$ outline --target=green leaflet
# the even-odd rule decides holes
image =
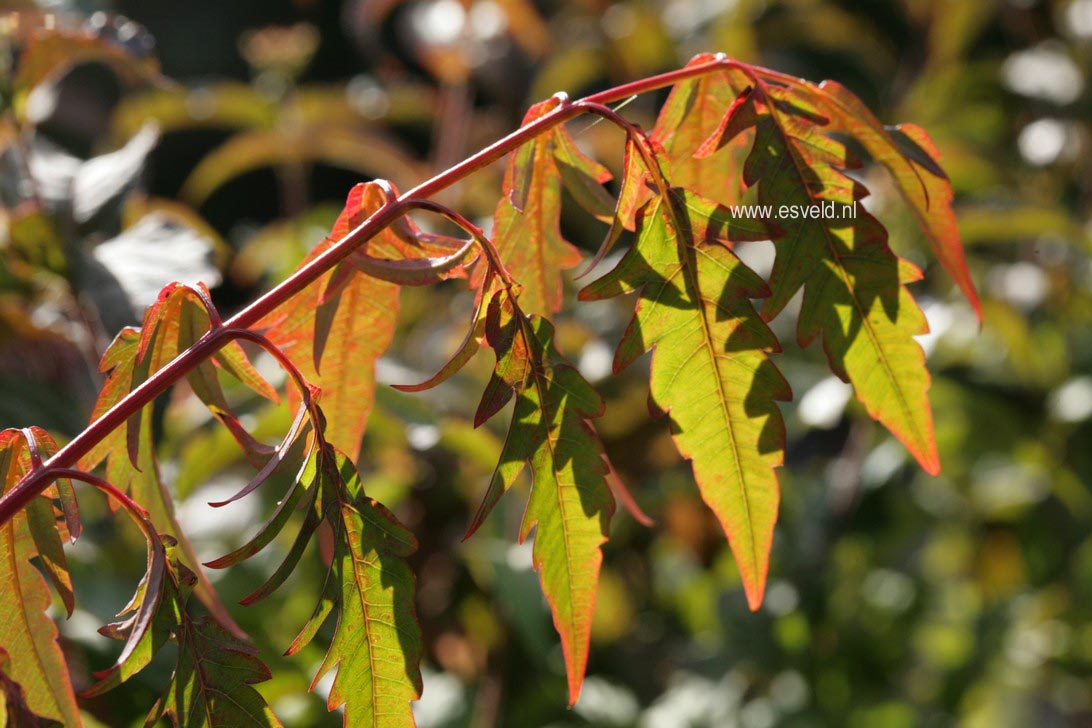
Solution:
[[[931,245],[938,259],[956,282],[981,319],[981,305],[967,266],[955,214],[952,208],[953,191],[947,176],[937,163],[940,155],[926,131],[914,124],[904,124],[891,128],[884,127],[867,106],[841,84],[828,80],[819,85],[820,94],[817,100],[830,115],[832,123],[858,141],[874,159],[884,165],[891,174],[899,191]]]
[[[403,559],[416,550],[416,540],[395,521],[393,516],[375,501],[364,501],[358,509],[345,504],[340,512],[344,529],[335,554],[335,572],[341,587],[338,627],[330,649],[316,676],[317,680],[337,664],[338,670],[329,698],[329,708],[346,705],[346,726],[412,725],[411,702],[418,699],[422,688],[419,667],[422,646],[413,600],[414,577]]]
[[[807,109],[807,99],[797,99],[788,90],[763,83],[743,95],[726,115],[710,146],[726,143],[746,128],[755,127],[755,142],[744,166],[744,179],[749,186],[758,183],[759,204],[806,209],[825,203],[840,213],[854,208],[856,217],[812,218],[780,216],[776,224],[783,230],[776,240],[777,252],[769,283],[771,293],[762,310],[767,320],[777,315],[803,285],[804,297],[797,335],[803,346],[820,334],[832,371],[851,384],[870,415],[880,421],[902,441],[928,473],[937,474],[940,466],[934,436],[931,410],[927,395],[930,379],[924,363],[924,352],[912,337],[928,332],[926,319],[903,284],[919,279],[918,269],[891,253],[884,227],[857,203],[868,191],[843,173],[857,164],[844,145],[825,135],[824,119]]]
[[[65,538],[74,542],[80,533],[81,525],[74,490],[69,479],[59,479],[56,483],[28,504],[25,514],[39,562],[65,606],[67,615],[71,616],[74,606],[74,593],[63,548]],[[20,431],[12,429],[0,433],[0,477],[11,487],[34,467],[34,457],[41,461],[48,460],[59,448],[49,433],[37,426]]]
[[[291,655],[307,644],[335,608],[338,614],[334,638],[312,684],[312,688],[335,666],[338,670],[327,702],[330,711],[345,705],[345,726],[413,726],[411,702],[419,698],[422,689],[419,665],[422,652],[421,637],[414,606],[415,579],[404,559],[416,551],[417,541],[380,503],[364,497],[357,470],[348,457],[324,443],[313,458],[309,474],[325,516],[333,531],[333,555],[325,591],[310,621],[288,650]]]
[[[615,503],[605,479],[608,470],[604,449],[590,421],[603,414],[604,402],[574,368],[561,362],[553,347],[553,325],[540,317],[525,318],[509,291],[501,290],[494,295],[487,314],[486,337],[496,353],[497,365],[478,412],[478,424],[497,412],[514,393],[517,397],[511,425],[499,463],[482,504],[469,530],[473,533],[527,464],[530,468],[533,485],[519,536],[522,543],[535,527],[533,560],[562,642],[567,667],[570,705],[578,699],[585,670],[602,556],[600,547],[607,539]]]
[[[651,397],[655,409],[669,414],[673,436],[681,454],[692,461],[695,477],[704,499],[720,520],[738,563],[750,606],[756,610],[762,599],[779,496],[778,483],[774,469],[783,463],[784,426],[776,401],[791,398],[790,388],[766,354],[780,349],[775,338],[756,313],[749,299],[769,295],[764,282],[737,259],[724,242],[767,238],[765,227],[756,221],[729,219],[726,209],[677,187],[651,201],[637,217],[637,241],[615,268],[580,292],[581,300],[595,300],[638,290],[636,313],[616,351],[615,372],[652,348]]]
[[[0,618],[0,643],[10,658],[11,668],[7,673],[22,686],[27,706],[36,714],[58,721],[67,726],[82,726],[64,657],[57,642],[57,627],[45,613],[51,602],[49,590],[41,575],[28,560],[37,554],[24,516],[20,514],[0,528]]]
[[[175,726],[187,728],[214,728],[218,726],[278,726],[282,725],[252,685],[269,679],[271,675],[267,667],[256,657],[257,650],[239,642],[210,617],[195,622],[186,615],[175,631],[175,639],[179,646],[179,657],[166,694],[154,706],[148,720],[149,725],[167,715]]]
[[[67,606],[71,604],[72,594],[60,536],[53,514],[54,507],[48,497],[36,497],[25,511],[0,527],[0,616],[0,652],[6,653],[8,665],[4,669],[13,682],[18,682],[26,708],[35,714],[68,725],[82,725],[64,656],[57,642],[58,631],[52,620],[45,613],[51,602],[50,592],[40,573],[30,562],[30,558],[38,558]],[[32,467],[28,440],[24,431],[9,429],[0,433],[0,484],[4,493],[15,485]],[[55,445],[49,435],[38,428],[30,429],[43,457],[54,451]],[[71,493],[71,485],[67,481],[45,492]],[[11,716],[18,717],[21,707],[13,702]]]
[[[86,697],[94,697],[116,687],[146,667],[157,653],[171,638],[172,634],[183,621],[186,601],[196,582],[195,574],[178,562],[176,544],[170,537],[160,537],[148,520],[145,533],[149,540],[146,571],[131,600],[118,616],[131,615],[120,621],[100,628],[100,634],[126,642],[121,653],[111,668],[95,673],[97,682],[80,694]]]
[[[419,698],[422,687],[419,667],[422,651],[420,631],[415,614],[415,579],[404,559],[417,549],[416,541],[380,503],[365,497],[356,468],[346,456],[324,440],[320,431],[301,473],[267,525],[259,530],[251,542],[210,564],[220,568],[240,562],[260,551],[284,528],[293,509],[300,507],[307,513],[288,553],[269,579],[242,602],[250,605],[265,598],[281,585],[299,561],[318,526],[325,522],[332,531],[333,554],[323,592],[312,616],[286,652],[291,656],[310,643],[332,612],[337,611],[337,624],[331,645],[312,683],[312,689],[335,666],[337,673],[327,702],[331,711],[345,705],[345,726],[401,726],[414,724],[410,703]]]
[[[36,728],[40,727],[62,725],[56,721],[49,719],[35,713],[27,703],[24,689],[11,676],[11,662],[10,657],[4,649],[0,647],[0,726],[11,726],[15,728],[32,727]]]
[[[564,126],[558,126],[528,142],[510,155],[504,178],[502,197],[496,208],[494,219],[495,243],[507,268],[522,285],[521,305],[530,314],[549,315],[560,309],[562,297],[562,271],[577,266],[582,258],[580,251],[562,238],[560,228],[562,185],[569,189],[575,200],[599,218],[610,220],[613,204],[600,185],[611,178],[606,169],[580,152]],[[525,125],[555,110],[561,102],[557,96],[530,108],[524,119]]]
[[[131,512],[149,539],[147,571],[131,601],[122,614],[132,614],[128,618],[99,630],[105,635],[125,640],[126,644],[114,666],[95,675],[100,680],[82,694],[96,696],[116,687],[144,668],[168,641],[177,643],[178,656],[169,684],[146,718],[146,726],[156,725],[164,716],[179,728],[217,728],[221,726],[272,728],[282,725],[252,685],[270,678],[269,670],[256,656],[256,650],[240,642],[209,616],[195,622],[187,612],[188,599],[197,581],[195,575],[178,560],[175,542],[169,537],[160,537],[142,514]]]

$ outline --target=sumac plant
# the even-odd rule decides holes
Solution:
[[[282,562],[242,604],[255,606],[284,583],[311,542],[321,540],[328,571],[312,616],[284,646],[290,655],[308,644],[328,619],[337,624],[315,681],[336,670],[327,705],[344,710],[345,725],[410,725],[420,692],[422,641],[415,615],[415,579],[405,560],[416,548],[415,538],[386,507],[370,498],[350,454],[359,452],[375,393],[374,368],[395,330],[400,288],[463,277],[477,296],[464,341],[447,363],[427,381],[398,386],[414,393],[449,379],[484,345],[497,362],[473,419],[479,426],[513,403],[508,437],[468,533],[473,533],[524,470],[533,482],[518,538],[534,537],[533,560],[563,648],[571,704],[581,693],[602,557],[616,501],[634,508],[595,431],[605,402],[558,352],[550,319],[562,306],[562,274],[573,268],[611,267],[579,291],[582,302],[633,293],[634,314],[615,352],[616,373],[651,351],[650,410],[668,418],[677,451],[690,462],[699,491],[724,528],[752,610],[762,601],[779,501],[778,469],[784,461],[785,429],[778,405],[792,394],[776,363],[780,343],[767,324],[802,290],[796,337],[804,347],[819,340],[833,373],[850,383],[867,412],[895,435],[929,474],[940,470],[929,400],[930,377],[916,336],[927,332],[926,320],[907,288],[922,272],[892,252],[884,226],[859,203],[868,193],[856,171],[866,157],[886,168],[937,257],[976,308],[978,304],[954,223],[951,189],[929,136],[916,126],[885,127],[849,90],[829,81],[818,85],[720,55],[700,55],[684,68],[572,100],[561,94],[532,107],[520,129],[408,192],[380,179],[355,186],[331,233],[287,279],[229,319],[222,319],[203,285],[169,284],[144,314],[142,326],[120,331],[100,362],[107,377],[88,427],[61,448],[40,428],[6,430],[0,437],[4,491],[0,504],[0,671],[8,719],[81,723],[76,699],[50,617],[46,576],[70,612],[75,600],[61,545],[81,533],[73,482],[94,486],[137,523],[147,540],[147,570],[119,621],[101,630],[124,643],[119,656],[83,694],[100,695],[144,668],[168,641],[178,648],[173,674],[148,718],[183,725],[268,725],[279,721],[253,686],[271,675],[205,577],[205,569],[227,569],[262,552],[291,522],[294,540]],[[275,473],[295,473],[271,517],[244,546],[202,565],[176,522],[155,458],[152,401],[183,379],[239,444],[256,471],[250,483],[214,508],[249,496]],[[224,396],[222,377],[236,378],[264,398],[287,397],[296,414],[282,440],[271,446],[250,435]],[[504,157],[507,165],[490,235],[434,198],[436,194]],[[565,124],[582,115],[616,126],[624,152],[624,173],[608,193],[609,171],[579,148]],[[590,265],[559,231],[563,192],[611,229]],[[626,120],[611,104],[668,86],[671,91],[650,134]],[[777,253],[767,280],[748,268],[732,250],[736,242],[772,239]],[[288,375],[281,395],[253,367],[240,343],[267,353]],[[731,208],[749,188],[764,214],[734,215]],[[426,233],[422,219],[440,217],[462,234]],[[819,215],[825,204],[858,211],[856,215]],[[622,239],[634,241],[621,256],[606,254]]]

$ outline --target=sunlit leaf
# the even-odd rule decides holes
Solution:
[[[9,674],[20,686],[27,706],[34,714],[72,726],[82,725],[64,656],[57,642],[58,632],[54,623],[45,613],[51,602],[50,592],[42,576],[29,560],[39,554],[25,514],[18,514],[0,528],[0,627],[0,644],[10,660]],[[28,471],[29,460],[25,456],[23,432],[6,429],[0,436],[0,472],[5,493]]]
[[[717,129],[726,110],[746,84],[746,77],[737,70],[724,70],[675,84],[661,110],[650,137],[664,149],[667,176],[673,186],[683,188],[714,202],[725,204],[738,202],[741,193],[740,166],[734,154],[746,139],[739,139],[735,149],[728,147],[722,148],[709,158],[696,158],[695,154],[704,141]],[[703,65],[713,59],[712,54],[700,54],[689,61],[688,66]]]
[[[777,315],[802,286],[805,292],[798,327],[798,340],[805,345],[822,333],[823,347],[833,371],[851,384],[870,415],[882,422],[904,443],[926,471],[936,474],[940,468],[927,392],[930,381],[922,349],[913,337],[928,332],[925,318],[904,285],[920,277],[920,272],[894,255],[888,246],[886,229],[858,204],[868,191],[844,172],[858,164],[843,144],[827,136],[825,121],[808,112],[809,98],[798,99],[788,89],[765,84],[755,87],[731,108],[709,146],[718,146],[753,126],[756,140],[744,166],[744,178],[748,185],[758,184],[758,201],[780,211],[775,222],[782,230],[775,238],[777,253],[769,282],[771,292],[762,309],[767,321]]]
[[[855,139],[879,162],[887,168],[938,259],[955,281],[981,318],[981,305],[967,266],[955,215],[952,208],[953,192],[947,176],[939,166],[940,154],[925,130],[913,124],[905,124],[891,128],[884,127],[870,110],[846,88],[834,81],[824,81],[818,88],[824,93],[820,98],[834,123],[832,130],[844,131]]]
[[[27,704],[25,693],[21,685],[14,680],[11,675],[11,658],[4,649],[0,647],[0,726],[10,726],[22,728],[44,728],[48,726],[61,725],[57,721],[48,719],[35,713]]]
[[[338,668],[327,700],[330,711],[344,706],[346,726],[397,726],[413,724],[410,702],[418,699],[422,690],[419,666],[422,652],[421,637],[414,606],[414,578],[404,560],[417,549],[417,542],[382,505],[365,496],[356,468],[346,456],[321,439],[320,433],[290,491],[268,523],[246,545],[210,564],[218,568],[237,563],[263,550],[284,527],[293,511],[301,508],[307,513],[290,550],[268,581],[244,600],[247,605],[262,600],[281,585],[296,565],[321,523],[329,528],[332,555],[322,595],[310,619],[286,651],[292,655],[308,645],[333,612],[337,614],[333,641],[312,683],[312,690],[331,669]]]
[[[510,155],[505,173],[502,196],[494,215],[495,242],[506,266],[524,288],[520,303],[529,314],[549,315],[561,309],[562,272],[579,264],[582,257],[578,249],[562,238],[560,228],[562,183],[573,191],[574,199],[589,206],[593,214],[610,215],[610,206],[591,190],[611,177],[606,169],[580,152],[564,127],[558,126],[524,145]],[[556,97],[531,107],[524,118],[525,125],[558,108],[561,100]]]
[[[567,668],[570,705],[575,703],[580,693],[586,666],[602,554],[600,547],[607,540],[614,502],[606,480],[608,466],[603,447],[590,421],[603,413],[604,402],[574,368],[562,362],[553,347],[553,325],[540,317],[526,318],[508,290],[496,292],[489,307],[486,329],[488,340],[498,359],[475,420],[480,423],[516,395],[516,403],[508,436],[490,486],[468,532],[474,532],[525,467],[529,465],[533,486],[520,532],[521,542],[535,529],[533,560],[562,642]]]
[[[71,616],[74,606],[74,592],[63,547],[63,541],[76,541],[81,530],[79,511],[71,481],[62,477],[28,504],[24,512],[39,564],[64,604],[67,615]],[[47,432],[37,426],[20,430],[9,429],[0,433],[0,477],[5,478],[5,489],[15,484],[22,476],[39,467],[58,450],[57,444]]]
[[[282,348],[308,380],[321,388],[323,407],[327,420],[326,438],[344,452],[357,454],[374,398],[375,386],[375,364],[391,341],[397,317],[399,298],[397,285],[360,274],[349,277],[336,298],[326,304],[322,312],[325,320],[319,320],[322,297],[334,274],[329,271],[263,321],[269,339]],[[335,224],[330,237],[316,247],[301,265],[314,258],[382,205],[384,197],[369,193],[367,185],[358,185],[351,191],[345,209]],[[387,241],[376,240],[368,243],[368,250],[374,252]]]
[[[288,651],[292,654],[307,644],[332,611],[337,612],[337,626],[328,651],[312,683],[312,689],[333,667],[338,669],[327,700],[330,711],[345,706],[345,726],[396,726],[413,724],[410,702],[419,699],[422,688],[419,664],[422,652],[420,629],[417,624],[414,604],[415,580],[404,559],[417,551],[417,541],[380,503],[365,497],[354,465],[343,455],[326,446],[316,457],[316,487],[322,489],[323,507],[333,532],[333,558],[324,596],[307,626]]]
[[[765,284],[726,247],[730,242],[763,238],[769,234],[762,222],[730,218],[727,209],[678,188],[662,192],[637,215],[637,241],[615,269],[581,291],[581,299],[593,300],[638,290],[637,311],[616,351],[614,367],[617,372],[652,348],[651,409],[668,415],[678,451],[692,461],[695,477],[704,499],[720,520],[734,552],[752,610],[761,603],[779,498],[778,481],[774,469],[783,463],[784,427],[776,401],[790,398],[789,386],[766,355],[779,349],[778,342],[756,313],[749,299],[768,295]]]
[[[461,275],[460,266],[468,261],[469,246],[453,252],[448,240],[427,235],[408,219],[400,219],[356,251],[345,264],[329,271],[263,321],[269,339],[282,348],[309,381],[319,386],[326,420],[325,438],[343,452],[357,454],[375,396],[375,363],[389,345],[393,335],[399,304],[398,285],[361,272],[385,266],[390,278],[431,278]],[[301,265],[307,264],[388,202],[396,192],[387,182],[355,185],[328,238],[314,248]],[[447,262],[437,266],[426,261],[433,256],[447,256]],[[397,276],[389,273],[396,264],[404,267]],[[424,270],[414,270],[412,266],[423,266]]]

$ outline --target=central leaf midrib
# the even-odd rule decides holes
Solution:
[[[184,628],[184,633],[187,635],[186,642],[193,655],[194,665],[194,671],[196,674],[202,696],[205,696],[204,701],[204,712],[210,726],[215,725],[213,718],[212,704],[208,696],[212,692],[208,686],[202,665],[194,641],[193,624],[183,610]]]
[[[352,561],[357,595],[359,599],[369,662],[369,667],[371,690],[370,702],[373,728],[379,728],[378,715],[376,708],[376,703],[378,692],[378,675],[376,668],[371,622],[368,616],[368,604],[365,594],[367,586],[361,563],[357,558],[349,532],[350,524],[346,522],[344,508],[352,508],[343,505],[341,524],[342,532],[341,536],[345,537],[349,550],[349,557]],[[343,664],[337,669],[343,669],[348,666]],[[364,518],[360,517],[362,523]]]
[[[692,239],[684,242],[683,231],[687,231],[687,237],[692,238],[692,231],[688,224],[683,228],[671,192],[667,190],[661,193],[661,205],[666,205],[665,220],[674,230],[673,237],[687,284],[697,305],[696,312],[702,324],[703,346],[709,356],[714,371],[719,403],[725,422],[733,458],[737,481],[747,516],[748,549],[754,578],[759,579],[758,559],[754,534],[754,517],[743,471],[739,445],[734,428],[734,423],[729,408],[716,349],[713,345],[712,331],[707,318],[696,267],[696,259],[691,255],[698,253]]]
[[[566,569],[569,577],[565,584],[568,597],[570,634],[575,640],[577,629],[572,586],[576,575],[570,544],[570,537],[564,497],[561,491],[561,483],[557,475],[556,460],[556,443],[551,426],[553,415],[548,404],[547,389],[543,382],[542,372],[538,366],[532,366],[532,373],[539,396],[546,434],[545,441],[549,450],[551,469],[554,473],[555,488],[561,519],[566,560]],[[521,320],[521,332],[524,338],[526,347],[531,350],[530,336],[525,329],[526,322]],[[558,422],[559,429],[562,422]]]

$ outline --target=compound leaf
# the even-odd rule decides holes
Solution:
[[[146,310],[142,329],[127,327],[121,331],[104,354],[99,369],[109,373],[92,413],[92,422],[198,339],[211,326],[207,291],[203,286],[191,287],[172,283],[163,290],[155,303]],[[186,565],[191,565],[197,575],[196,594],[218,620],[240,637],[245,633],[235,624],[201,569],[193,548],[177,523],[173,499],[159,472],[152,427],[152,405],[147,405],[98,444],[81,462],[81,467],[88,471],[105,461],[105,477],[149,510],[151,520],[158,532],[177,540]],[[228,407],[218,381],[214,362],[227,371],[240,373],[241,380],[267,396],[271,388],[250,365],[240,347],[233,343],[211,360],[203,362],[189,374],[188,381],[195,392],[227,426],[255,462],[270,452],[247,435]]]
[[[252,685],[271,678],[269,670],[257,657],[257,650],[240,642],[210,616],[194,621],[186,610],[189,596],[197,580],[195,575],[178,560],[175,542],[169,537],[160,537],[144,514],[131,509],[130,513],[148,536],[148,568],[132,600],[122,613],[133,616],[100,629],[104,635],[125,640],[126,644],[115,664],[110,668],[95,675],[100,680],[82,694],[97,696],[117,686],[145,667],[166,643],[175,642],[178,648],[176,665],[164,695],[153,706],[146,719],[146,725],[155,725],[164,717],[169,717],[174,725],[189,728],[214,728],[218,726],[239,726],[278,727],[282,725]]]

